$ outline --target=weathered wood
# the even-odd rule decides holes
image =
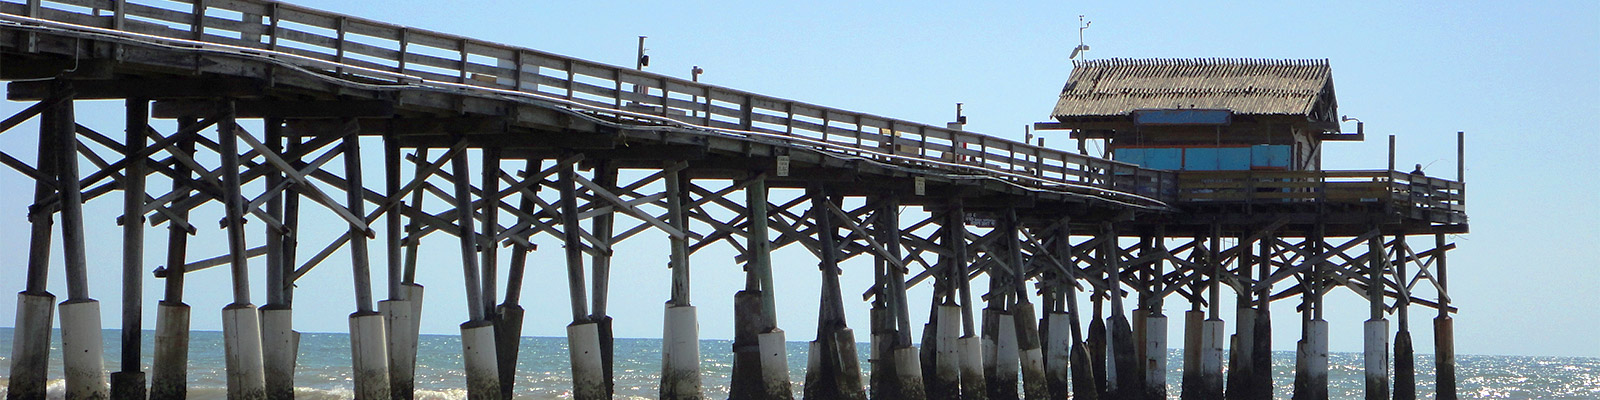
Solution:
[[[453,200],[457,210],[464,211],[457,214],[458,234],[460,245],[470,322],[487,322],[482,293],[480,284],[481,280],[476,251],[478,246],[477,231],[474,226],[472,210],[467,156],[465,152],[456,152],[451,161],[453,173],[454,193]],[[499,391],[498,383],[493,390]]]
[[[144,230],[143,217],[144,202],[147,197],[145,187],[146,175],[145,164],[136,162],[129,164],[124,180],[123,232],[122,320],[120,372],[125,379],[112,378],[123,383],[113,390],[119,396],[125,392],[131,398],[138,397],[142,398],[145,390],[145,382],[140,364],[142,327]],[[132,157],[133,151],[126,150],[142,148],[145,144],[148,113],[148,100],[130,99],[125,102],[126,141],[125,154]]]

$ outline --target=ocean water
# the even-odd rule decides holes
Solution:
[[[1458,388],[1462,399],[1497,399],[1600,400],[1600,358],[1458,355]],[[310,333],[303,334],[295,379],[298,399],[351,399],[353,383],[350,371],[349,339],[346,334]],[[565,338],[523,337],[516,386],[517,399],[556,399],[571,398]],[[420,340],[417,370],[417,399],[464,399],[465,395],[458,336],[424,335]],[[615,377],[618,399],[650,399],[657,396],[660,359],[660,339],[616,339]],[[223,338],[220,332],[199,331],[192,333],[189,370],[190,399],[225,399]],[[701,342],[703,382],[707,398],[726,399],[732,364],[731,340],[705,340]],[[1359,353],[1333,353],[1330,357],[1330,397],[1336,399],[1362,399],[1365,384]],[[1292,382],[1293,352],[1274,352],[1275,396],[1288,399]],[[803,384],[807,342],[790,342],[788,358],[797,399]],[[1417,357],[1419,399],[1434,397],[1433,356],[1424,354]],[[12,328],[0,328],[0,397],[5,393],[5,383],[10,375]],[[104,334],[107,371],[118,370],[120,332],[108,329]],[[1176,400],[1181,379],[1181,353],[1176,349],[1169,351],[1169,396]],[[51,361],[51,397],[62,398],[61,363],[58,346]],[[153,331],[144,333],[143,365],[148,369]],[[867,345],[858,346],[864,372],[869,369]],[[58,336],[51,343],[60,346]]]

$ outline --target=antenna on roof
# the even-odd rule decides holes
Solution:
[[[1080,26],[1079,27],[1080,44],[1074,48],[1069,56],[1069,59],[1077,59],[1084,52],[1088,51],[1091,48],[1084,43],[1084,32],[1093,21],[1086,21],[1084,15],[1079,15]]]

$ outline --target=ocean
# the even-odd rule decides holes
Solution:
[[[1485,399],[1600,400],[1600,358],[1472,355],[1457,355],[1459,392],[1462,399]],[[352,381],[348,335],[333,333],[304,333],[295,378],[297,399],[351,399]],[[516,386],[517,399],[571,399],[565,338],[525,337],[522,342]],[[417,399],[465,399],[458,336],[423,335],[420,340],[417,371]],[[615,379],[618,399],[650,399],[656,397],[661,356],[659,339],[616,339]],[[225,399],[222,333],[198,330],[192,333],[189,371],[190,399]],[[707,398],[726,399],[732,366],[731,340],[705,340],[701,342],[703,384]],[[1330,397],[1336,399],[1358,399],[1363,397],[1364,383],[1360,353],[1333,353],[1330,357]],[[1274,352],[1275,397],[1288,399],[1292,382],[1293,352]],[[807,342],[790,342],[788,359],[797,399],[803,385]],[[1417,356],[1419,398],[1432,399],[1434,394],[1433,361],[1430,353]],[[0,397],[4,394],[10,367],[12,328],[0,328]],[[1180,350],[1169,350],[1169,398],[1177,399],[1182,364]],[[119,370],[119,331],[105,330],[107,371]],[[51,362],[51,398],[62,398],[60,353],[57,347]],[[144,333],[143,365],[149,369],[153,332]],[[869,369],[865,344],[859,346],[863,371]],[[59,336],[51,344],[60,346]]]

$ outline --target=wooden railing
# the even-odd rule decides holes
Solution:
[[[756,94],[682,79],[533,50],[263,0],[0,0],[0,12],[24,17],[233,49],[259,50],[252,53],[362,81],[489,90],[504,93],[510,91],[620,121],[645,120],[693,126],[726,134],[762,137],[834,153],[992,177],[1035,187],[1054,187],[1149,205],[1169,201],[1176,190],[1174,174],[994,137]]]
[[[1350,203],[1375,203],[1393,207],[1399,211],[1461,216],[1465,216],[1464,183],[1394,171],[1191,171],[1178,173],[1177,202],[1281,203],[1306,202]]]

